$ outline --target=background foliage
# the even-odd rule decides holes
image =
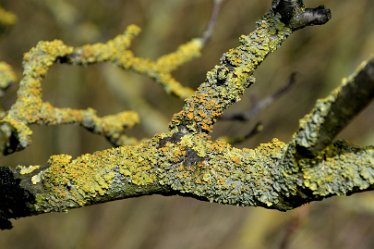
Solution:
[[[334,198],[305,206],[291,212],[283,213],[256,208],[240,208],[200,202],[186,198],[153,196],[108,203],[72,211],[67,214],[52,214],[15,220],[13,230],[0,232],[0,244],[2,248],[182,248],[282,248],[282,243],[288,244],[284,248],[374,248],[374,193],[363,193],[347,198]],[[297,126],[299,118],[309,111],[318,97],[324,96],[339,83],[341,78],[349,75],[360,62],[374,53],[374,3],[370,0],[343,1],[333,0],[320,1],[314,0],[305,2],[311,5],[325,4],[333,10],[333,19],[324,26],[308,28],[295,33],[283,47],[265,61],[256,74],[257,82],[231,111],[249,110],[252,98],[260,99],[272,93],[286,81],[291,72],[299,72],[297,85],[288,93],[250,123],[220,123],[215,126],[215,136],[240,136],[250,131],[256,120],[265,123],[263,132],[238,146],[253,147],[274,137],[287,141]],[[14,66],[20,78],[22,55],[41,40],[63,39],[67,44],[76,46],[90,42],[105,41],[122,32],[126,25],[135,23],[144,29],[131,47],[140,56],[154,58],[174,50],[178,45],[202,34],[209,18],[213,0],[207,0],[113,0],[109,1],[99,0],[64,1],[60,0],[32,0],[18,1],[2,0],[1,5],[17,15],[18,23],[0,37],[0,58]],[[123,72],[113,66],[104,64],[85,67],[76,67],[64,65],[54,66],[44,82],[44,98],[57,106],[82,108],[93,107],[102,115],[130,109],[144,108],[136,98],[141,98],[154,108],[154,122],[144,122],[131,132],[139,138],[148,137],[159,131],[165,131],[172,114],[181,109],[182,102],[173,96],[167,96],[161,87],[145,77],[129,72]],[[204,78],[206,71],[215,65],[222,53],[237,44],[238,35],[252,30],[255,22],[270,6],[271,1],[255,0],[225,0],[213,37],[204,50],[202,57],[187,64],[173,75],[187,86],[196,87]],[[67,153],[74,156],[110,147],[104,138],[93,135],[76,126],[34,127],[33,144],[25,150],[1,159],[1,165],[31,164],[45,162],[51,154]],[[373,103],[339,136],[360,145],[374,144],[374,108]],[[13,85],[2,102],[5,109],[13,102],[17,86]]]

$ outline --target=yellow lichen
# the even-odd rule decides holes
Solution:
[[[25,174],[29,174],[40,168],[40,165],[32,165],[28,166],[18,166],[17,169],[19,170],[20,174],[24,175]]]
[[[140,121],[137,114],[133,112],[124,112],[99,118],[93,109],[79,110],[67,108],[57,108],[42,100],[42,81],[51,66],[58,60],[62,62],[81,65],[103,62],[111,62],[124,69],[131,70],[149,76],[164,86],[166,92],[174,94],[183,99],[193,94],[193,90],[183,86],[170,75],[177,67],[199,56],[202,48],[202,43],[200,39],[195,39],[179,47],[176,51],[161,57],[154,61],[137,57],[128,49],[132,41],[140,32],[140,28],[134,25],[129,25],[123,34],[119,35],[105,43],[88,44],[81,47],[75,48],[65,45],[62,41],[56,40],[48,42],[42,41],[24,55],[24,71],[16,102],[2,120],[11,124],[15,130],[21,145],[17,149],[24,149],[30,142],[31,130],[26,129],[29,124],[37,124],[53,125],[74,123],[79,124],[93,132],[104,136],[115,145],[128,144],[136,142],[134,138],[129,138],[123,134],[125,130],[132,127]],[[0,83],[0,88],[5,88],[14,77],[5,64],[0,64],[0,73],[4,74]],[[13,152],[15,148],[6,148],[8,153]]]
[[[16,80],[16,75],[12,69],[8,64],[4,62],[0,62],[0,97],[3,96],[5,89],[7,89],[10,85],[12,83]]]

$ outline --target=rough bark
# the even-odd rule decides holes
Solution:
[[[260,20],[252,33],[240,37],[240,46],[230,50],[222,56],[220,63],[207,73],[206,81],[187,99],[183,109],[172,118],[169,132],[160,134],[134,145],[126,145],[80,156],[74,159],[68,155],[52,155],[47,164],[15,167],[0,167],[0,224],[3,229],[11,227],[9,219],[50,212],[59,212],[88,205],[120,199],[152,194],[188,196],[207,201],[242,206],[261,206],[285,211],[309,202],[335,195],[345,195],[374,189],[374,146],[360,147],[333,140],[337,133],[361,110],[373,99],[374,71],[374,59],[364,64],[326,99],[318,101],[316,107],[300,123],[300,128],[288,144],[275,139],[254,149],[237,149],[223,140],[212,140],[209,134],[218,117],[232,104],[238,101],[245,90],[254,82],[253,73],[265,58],[279,47],[292,32],[306,26],[325,23],[330,17],[330,11],[321,7],[314,9],[306,9],[301,1],[273,1],[273,8]],[[4,114],[0,124],[3,150],[10,152],[26,147],[29,133],[22,134],[30,123],[43,123],[62,121],[64,111],[41,103],[38,93],[40,82],[48,67],[56,61],[81,64],[110,60],[110,55],[92,52],[104,45],[76,50],[61,44],[51,47],[40,45],[28,55],[33,57],[31,61],[43,62],[41,67],[26,67],[17,102],[10,111]],[[80,112],[68,112],[76,114],[74,121],[88,127],[99,127],[99,132],[106,134],[99,121]],[[352,95],[360,96],[357,102],[348,101]],[[119,63],[126,63],[117,58]]]

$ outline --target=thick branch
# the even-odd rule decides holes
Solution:
[[[255,149],[237,149],[222,141],[214,142],[201,135],[180,134],[171,136],[166,134],[161,134],[136,146],[126,146],[110,149],[92,154],[85,154],[73,160],[67,155],[53,156],[46,166],[20,167],[16,170],[9,168],[1,168],[1,191],[0,213],[2,220],[48,212],[57,212],[101,202],[143,195],[156,194],[170,195],[175,194],[190,196],[199,199],[214,202],[245,206],[260,206],[282,210],[292,209],[302,204],[334,195],[342,195],[374,188],[374,147],[356,148],[343,143],[337,143],[326,148],[317,159],[291,159],[285,156],[287,145],[275,139],[271,143],[263,144]]]

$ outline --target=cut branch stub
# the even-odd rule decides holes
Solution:
[[[323,6],[319,6],[315,8],[305,8],[304,4],[302,0],[273,0],[272,8],[275,13],[279,13],[281,16],[281,21],[291,28],[292,30],[296,30],[308,26],[325,24],[327,22],[331,19],[331,11]]]

